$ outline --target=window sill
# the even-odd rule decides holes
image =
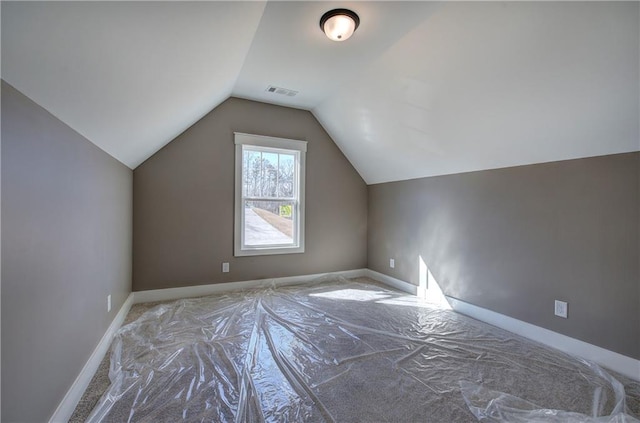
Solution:
[[[304,253],[304,246],[300,247],[273,248],[255,248],[240,250],[234,250],[234,257],[250,256],[273,255],[293,254]]]

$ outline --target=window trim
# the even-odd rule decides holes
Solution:
[[[235,154],[234,233],[234,257],[248,256],[305,253],[305,182],[307,142],[304,141],[234,132]],[[298,183],[297,187],[298,195],[298,216],[297,223],[298,245],[290,246],[263,246],[247,248],[243,245],[244,221],[242,165],[243,167],[243,149],[245,145],[259,148],[294,151],[298,153],[298,161],[297,165]]]

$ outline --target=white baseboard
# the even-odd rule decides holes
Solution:
[[[460,313],[501,328],[572,355],[577,356],[596,363],[636,380],[640,381],[640,361],[606,349],[508,316],[450,297],[446,298],[453,310]],[[368,278],[375,279],[390,286],[413,295],[417,293],[418,286],[366,268]]]
[[[451,297],[446,298],[454,310],[460,313],[512,332],[527,338],[544,344],[564,352],[589,360],[634,379],[640,381],[640,361],[586,342],[519,320]]]
[[[78,376],[49,420],[49,423],[64,423],[68,422],[81,398],[98,368],[109,348],[112,340],[116,332],[121,326],[125,319],[133,303],[134,297],[132,292],[125,301],[86,363]]]
[[[242,289],[262,288],[272,286],[281,286],[311,282],[323,276],[341,276],[346,278],[369,277],[408,294],[417,295],[418,286],[369,269],[356,269],[347,271],[226,283],[154,290],[133,292],[128,297],[71,387],[49,421],[50,423],[67,422],[72,414],[108,349],[115,333],[122,324],[132,304],[185,298],[208,295]],[[634,379],[640,381],[640,361],[535,325],[449,297],[446,298],[455,311],[552,347],[567,353],[587,359]]]
[[[418,286],[412,284],[378,272],[370,269],[366,269],[366,276],[381,282],[387,285],[412,295],[417,295]]]
[[[311,282],[321,277],[330,276],[341,276],[347,278],[352,278],[366,276],[368,269],[355,269],[353,270],[316,274],[275,278],[214,284],[152,290],[140,291],[134,292],[134,303],[140,303],[162,301],[210,295],[236,290],[245,289],[265,288],[271,286],[281,286]]]

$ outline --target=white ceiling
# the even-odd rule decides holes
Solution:
[[[372,183],[640,150],[640,9],[638,3],[545,2],[457,3],[415,2],[116,2],[2,3],[2,78],[129,167],[134,168],[230,95],[311,110],[367,182]],[[352,39],[339,44],[328,40],[318,28],[319,17],[329,9],[347,6],[358,13],[362,22]],[[264,92],[269,84],[300,91],[294,98]]]
[[[263,2],[8,2],[2,1],[2,78],[68,125],[129,167],[134,168],[230,96],[236,79],[242,67],[265,6]]]

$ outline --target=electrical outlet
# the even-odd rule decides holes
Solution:
[[[568,316],[568,303],[563,301],[555,300],[555,315],[563,318],[567,318]]]
[[[111,296],[110,293],[107,297],[107,312],[110,312],[112,307],[111,302]]]
[[[395,260],[392,258],[391,258],[389,263],[390,267],[391,268],[395,268]]]
[[[223,262],[222,265],[222,272],[225,273],[229,272],[229,263],[227,262]]]

